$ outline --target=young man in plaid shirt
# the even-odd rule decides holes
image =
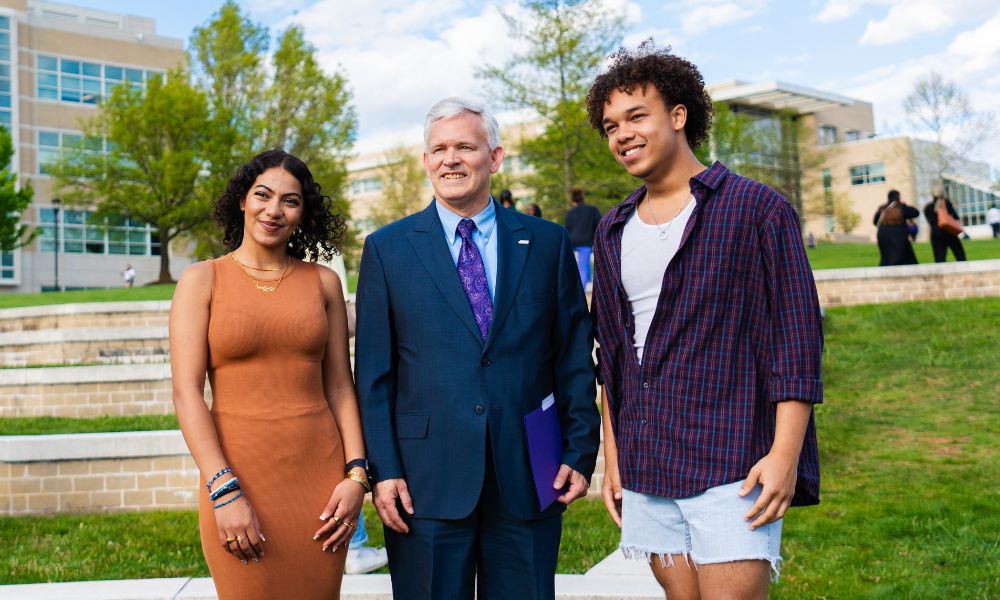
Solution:
[[[713,109],[698,68],[683,58],[642,45],[636,52],[621,50],[613,56],[609,70],[597,78],[587,98],[589,118],[621,165],[644,184],[602,219],[595,241],[595,283],[592,304],[597,328],[605,435],[605,477],[602,491],[611,516],[622,529],[621,547],[627,556],[646,559],[671,600],[694,598],[767,598],[770,573],[778,574],[782,517],[788,507],[819,502],[819,467],[812,406],[822,401],[820,310],[795,211],[785,199],[764,185],[735,174],[718,162],[706,168],[691,150],[707,140]]]

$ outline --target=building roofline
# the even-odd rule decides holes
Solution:
[[[863,102],[845,96],[779,81],[755,83],[747,83],[739,81],[733,81],[707,86],[707,90],[714,101],[730,103],[773,110],[791,110],[800,114],[809,114],[839,108],[853,106]]]
[[[41,0],[28,0],[25,21],[29,26],[115,39],[183,51],[186,42],[182,39],[157,35],[155,20],[150,18]]]

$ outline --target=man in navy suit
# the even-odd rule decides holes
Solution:
[[[595,403],[592,326],[567,230],[558,225],[505,209],[490,197],[490,176],[499,169],[504,155],[495,118],[481,106],[456,97],[437,102],[426,118],[423,163],[436,195],[429,207],[372,233],[364,243],[357,297],[356,379],[376,505],[384,524],[394,596],[401,599],[473,599],[539,599],[554,598],[554,578],[564,507],[586,493],[595,464],[600,422]],[[552,487],[564,490],[558,502],[540,511],[531,470],[522,419],[554,393],[563,437],[562,465]]]

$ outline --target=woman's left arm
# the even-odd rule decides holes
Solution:
[[[323,366],[323,381],[325,396],[337,425],[344,449],[346,461],[366,457],[362,433],[360,416],[350,364],[348,322],[346,304],[339,278],[332,270],[319,266],[320,277],[326,308],[329,332]],[[336,486],[320,518],[326,522],[316,533],[316,538],[327,538],[324,542],[324,550],[347,545],[359,515],[366,490],[359,482],[346,478]]]

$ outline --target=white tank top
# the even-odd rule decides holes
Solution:
[[[679,248],[685,227],[696,205],[696,199],[692,195],[687,204],[675,218],[668,222],[658,225],[648,225],[638,217],[639,206],[632,214],[623,229],[621,263],[622,283],[630,304],[635,325],[634,347],[640,363],[649,329],[655,312],[662,286],[663,277],[667,267]]]

